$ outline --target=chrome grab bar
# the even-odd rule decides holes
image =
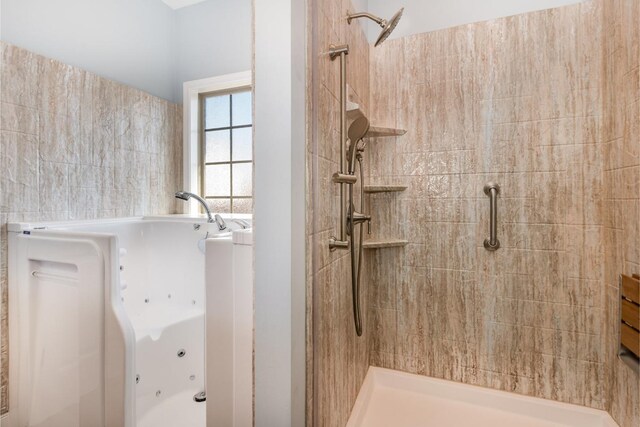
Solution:
[[[340,221],[340,238],[330,237],[329,246],[331,251],[338,249],[349,249],[349,244],[347,237],[347,223],[346,204],[344,186],[347,183],[354,184],[348,181],[354,179],[347,176],[345,170],[346,150],[347,128],[347,73],[346,56],[349,52],[348,44],[339,46],[331,45],[329,51],[329,55],[332,61],[340,57],[340,169],[339,173],[334,174],[333,180],[340,185],[340,210],[341,214]]]
[[[489,181],[484,187],[484,192],[490,199],[490,238],[484,241],[484,248],[490,251],[495,251],[500,248],[500,243],[497,237],[497,198],[500,191],[499,185]]]

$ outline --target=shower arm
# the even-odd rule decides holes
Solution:
[[[362,17],[367,18],[375,22],[383,28],[387,25],[387,21],[386,20],[369,13],[365,12],[361,12],[359,13],[349,14],[347,17],[347,21],[349,25],[353,19],[364,18]]]

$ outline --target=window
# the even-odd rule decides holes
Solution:
[[[201,139],[201,188],[213,211],[219,213],[252,213],[252,165],[253,161],[252,142],[252,95],[248,88],[239,91],[201,95],[202,126]]]

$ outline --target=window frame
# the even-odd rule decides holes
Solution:
[[[199,111],[200,115],[199,124],[199,148],[200,166],[199,170],[200,180],[199,184],[202,196],[208,203],[211,200],[229,200],[230,212],[221,212],[224,213],[237,214],[234,211],[234,199],[241,200],[253,200],[253,195],[247,196],[234,196],[233,185],[233,165],[240,164],[253,164],[253,151],[250,160],[233,161],[233,130],[240,129],[252,129],[253,134],[253,116],[250,124],[233,126],[233,95],[247,92],[251,92],[251,86],[246,86],[229,90],[225,90],[202,93],[199,94]],[[229,126],[214,128],[206,128],[206,98],[229,95],[229,115],[230,121]],[[206,192],[206,167],[211,165],[229,165],[229,183],[230,187],[229,196],[208,196]],[[229,161],[219,162],[206,162],[206,136],[207,132],[218,131],[224,130],[229,130]]]
[[[200,124],[201,120],[200,95],[208,93],[249,89],[253,90],[253,74],[250,70],[241,72],[223,75],[197,80],[185,82],[183,86],[183,170],[182,190],[201,194],[204,190],[201,181],[201,158]],[[202,208],[196,203],[181,204],[179,209],[185,209],[184,213],[192,215],[202,214]],[[243,217],[247,214],[232,214],[238,217]]]

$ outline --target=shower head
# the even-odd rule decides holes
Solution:
[[[369,130],[370,126],[369,120],[366,117],[362,116],[355,120],[350,126],[348,130],[348,138],[350,142],[347,154],[349,173],[351,174],[355,173],[355,162],[358,142],[364,138]]]
[[[378,38],[375,43],[375,47],[379,45],[386,40],[396,27],[402,16],[404,8],[401,8],[384,26]]]
[[[398,23],[402,16],[404,8],[402,8],[388,21],[366,12],[351,14],[347,15],[347,20],[350,25],[351,20],[363,17],[371,20],[375,22],[383,28],[377,39],[375,43],[376,48],[378,46],[386,40],[398,24]]]
[[[353,121],[348,130],[348,137],[351,142],[356,143],[365,136],[368,131],[370,127],[369,121],[366,117],[362,116]]]

